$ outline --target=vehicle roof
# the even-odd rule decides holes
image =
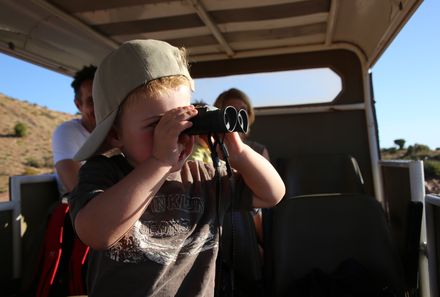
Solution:
[[[85,65],[98,64],[103,57],[124,41],[141,38],[151,38],[165,40],[176,46],[183,46],[188,48],[191,62],[226,61],[231,63],[242,58],[253,57],[265,58],[273,55],[331,49],[342,45],[349,45],[361,55],[370,69],[423,0],[235,0],[101,0],[18,0],[12,1],[0,0],[0,51],[65,74],[70,75]],[[236,67],[231,67],[230,74],[234,74]]]

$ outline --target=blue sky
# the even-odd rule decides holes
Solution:
[[[373,79],[376,101],[376,107],[379,126],[379,136],[382,148],[391,146],[395,138],[403,138],[410,144],[417,143],[426,144],[433,148],[440,147],[440,15],[440,1],[434,0],[425,0],[398,36],[376,64],[373,69]]]
[[[425,0],[408,23],[372,69],[379,131],[380,147],[392,147],[396,138],[404,138],[408,144],[420,143],[428,145],[432,148],[440,147],[440,74],[440,29],[440,1],[432,0]],[[275,98],[281,104],[286,104],[284,96],[294,93],[299,103],[308,94],[319,99],[335,92],[334,87],[339,81],[324,71],[317,73],[307,72],[297,79],[293,89],[291,81],[296,74],[291,72],[288,76],[282,73],[238,78],[233,76],[220,79],[197,80],[194,99],[202,99],[211,104],[219,93],[231,87],[238,87],[248,94],[256,106],[261,106],[266,98]],[[19,99],[45,106],[51,109],[75,114],[76,109],[73,103],[73,92],[70,86],[71,78],[19,60],[0,53],[0,93]],[[313,79],[318,80],[321,88],[314,87]],[[326,94],[319,92],[323,89],[327,90]],[[329,88],[323,88],[324,84]]]

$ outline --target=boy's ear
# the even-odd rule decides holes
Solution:
[[[117,130],[114,126],[112,126],[107,136],[107,140],[106,138],[107,143],[111,145],[114,148],[122,148],[122,142],[119,136],[119,134]]]

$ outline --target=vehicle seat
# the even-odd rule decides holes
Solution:
[[[365,193],[364,180],[356,158],[350,155],[344,154],[329,154],[327,155],[300,155],[289,158],[279,158],[276,163],[276,167],[286,186],[286,192],[285,197],[290,197],[302,195],[336,193]]]
[[[271,286],[270,296],[292,296],[292,289],[296,281],[306,278],[311,273],[318,270],[325,274],[332,275],[344,261],[353,260],[368,272],[380,288],[391,288],[399,297],[403,291],[403,269],[398,257],[398,253],[393,245],[381,205],[371,197],[364,194],[334,194],[332,195],[315,195],[294,197],[285,199],[273,209],[271,229],[270,248],[265,250],[265,255],[268,260]]]

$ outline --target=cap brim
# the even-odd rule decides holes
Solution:
[[[94,155],[98,150],[103,143],[109,131],[113,124],[117,114],[118,109],[116,109],[106,118],[98,124],[89,136],[86,141],[75,155],[73,159],[77,161],[82,161],[87,159]]]

